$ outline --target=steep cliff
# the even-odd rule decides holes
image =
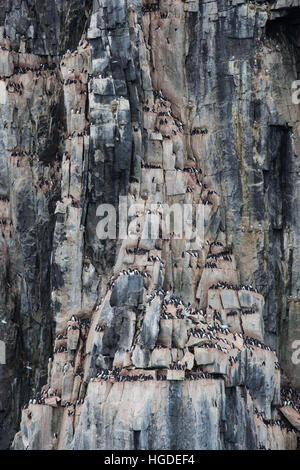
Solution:
[[[292,360],[295,341],[300,340],[299,279],[300,261],[299,198],[300,107],[292,103],[291,85],[300,74],[300,4],[298,0],[265,2],[176,0],[119,0],[69,1],[0,0],[0,161],[1,221],[0,338],[6,345],[6,365],[0,365],[0,446],[21,449],[296,449],[300,426],[300,368]],[[138,219],[132,222],[128,237],[99,240],[99,205],[119,206],[119,196],[123,196],[129,209],[139,203]],[[180,218],[172,218],[169,236],[162,237],[164,205],[199,207],[205,222],[203,239],[178,236]],[[193,228],[192,214],[185,214],[184,229]],[[146,237],[149,227],[153,229],[152,238]]]

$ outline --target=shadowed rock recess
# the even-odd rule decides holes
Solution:
[[[0,364],[0,448],[32,449],[297,449],[300,427],[300,365],[295,364],[295,341],[300,341],[300,188],[299,184],[300,106],[292,103],[292,82],[300,78],[300,0],[263,1],[221,0],[0,0],[0,340],[6,344],[6,364]],[[179,239],[173,227],[169,238],[143,236],[153,219],[150,208],[153,203],[203,205],[206,225],[204,241]],[[104,202],[118,207],[120,195],[127,198],[127,205],[140,204],[136,239],[99,240],[97,207]],[[159,208],[155,214],[161,226],[162,222]]]

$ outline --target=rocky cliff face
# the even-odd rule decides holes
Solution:
[[[291,101],[291,84],[300,74],[300,7],[299,0],[270,2],[171,0],[120,0],[68,1],[0,0],[0,165],[1,221],[0,338],[6,345],[6,365],[0,365],[0,447],[7,448],[13,440],[14,449],[295,449],[300,428],[300,367],[291,360],[295,340],[300,340],[299,281],[300,260],[299,197],[300,108]],[[120,195],[129,207],[140,203],[138,216],[128,238],[102,241],[97,235],[98,205],[106,203],[118,207]],[[202,209],[206,227],[203,240],[177,237],[178,219],[171,222],[170,236],[161,237],[164,204],[189,204]],[[159,227],[152,239],[146,237],[147,227]],[[185,217],[185,227],[192,227],[190,217]]]

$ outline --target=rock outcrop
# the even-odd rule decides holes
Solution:
[[[300,73],[300,6],[298,0],[269,2],[170,0],[109,0],[49,2],[46,10],[33,0],[4,2],[0,15],[0,193],[1,219],[0,338],[6,345],[6,365],[0,365],[0,446],[21,449],[296,449],[300,416],[300,368],[292,359],[295,341],[300,340],[299,307],[300,234],[298,217],[299,197],[300,108],[291,101],[291,86]],[[110,204],[119,210],[113,238],[101,239],[101,204]],[[190,237],[197,209],[203,218],[202,236]],[[166,207],[189,208],[183,215],[165,218]],[[125,235],[119,233],[128,209],[130,225]]]

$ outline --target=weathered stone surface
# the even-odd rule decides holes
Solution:
[[[73,351],[75,351],[77,348],[78,343],[79,339],[80,332],[79,328],[75,327],[75,329],[72,328],[70,324],[70,330],[68,331],[67,340],[67,349]]]
[[[170,365],[172,361],[171,355],[171,351],[168,349],[163,348],[165,349],[154,349],[151,354],[151,367],[160,368],[169,368]]]
[[[191,370],[193,368],[194,364],[194,356],[191,352],[187,351],[184,355],[182,359],[181,360],[181,364],[184,365],[185,365],[187,370]]]
[[[94,383],[89,386],[87,400],[80,418],[79,426],[75,432],[72,448],[83,449],[107,449],[110,441],[105,438],[105,429],[102,423],[107,419],[112,420],[114,424],[112,445],[114,449],[129,449],[134,447],[134,439],[138,437],[136,444],[137,448],[168,449],[175,442],[176,448],[189,449],[214,447],[212,442],[218,442],[219,428],[218,424],[222,418],[225,407],[224,390],[221,383],[208,383],[203,382],[202,387],[198,386],[199,382],[168,381],[166,382],[151,381],[147,382],[137,382],[133,394],[132,383],[114,384],[108,395],[106,390],[107,383]],[[170,427],[167,423],[177,408],[176,416],[179,410],[183,411],[180,427],[174,429],[172,435],[166,430]],[[98,433],[93,433],[87,426],[88,422],[87,407],[89,407],[90,418],[98,423]],[[196,412],[195,403],[199,400],[204,401],[206,410],[204,414]],[[209,415],[209,410],[216,399],[217,406],[215,416]],[[168,410],[168,396],[172,398],[172,408]],[[199,422],[201,429],[205,428],[206,436],[199,432]],[[190,406],[186,408],[181,405],[186,402],[190,402]],[[147,408],[137,405],[147,402]],[[104,420],[104,413],[110,413]],[[210,426],[213,422],[218,425]],[[193,414],[196,419],[192,418]]]
[[[260,313],[256,313],[252,314],[242,314],[240,317],[242,328],[243,331],[245,335],[256,338],[260,341],[263,341],[264,335],[263,319]]]
[[[226,309],[238,309],[241,307],[240,306],[236,292],[231,290],[222,290],[220,294],[222,302],[223,308]]]
[[[134,349],[132,355],[132,359],[133,365],[137,368],[142,368],[140,369],[146,368],[148,367],[150,360],[150,351],[147,349],[142,349],[138,344]]]
[[[151,305],[146,307],[146,312],[144,317],[143,324],[141,332],[141,339],[140,339],[142,347],[150,349],[153,349],[156,343],[157,338],[159,333],[159,327],[161,308],[161,303],[158,298],[155,298]]]
[[[52,422],[53,408],[50,406],[36,405],[32,405],[24,412],[24,419],[22,419],[21,429],[23,444],[23,448],[29,450],[41,448],[47,450],[52,450],[52,428],[51,430]]]
[[[169,348],[172,346],[172,339],[173,325],[172,320],[166,319],[160,319],[159,332],[159,334],[157,340],[157,344],[161,344]]]
[[[167,375],[167,380],[184,380],[185,378],[185,372],[182,370],[168,370]]]
[[[132,276],[120,276],[117,280],[113,289],[110,301],[111,306],[137,306],[142,303],[143,295],[143,278],[137,274]]]
[[[185,320],[177,319],[173,319],[172,322],[173,324],[172,341],[175,347],[181,349],[185,347],[188,338],[187,333],[187,325]]]
[[[299,413],[290,406],[283,406],[285,407],[281,407],[280,410],[287,420],[290,422],[293,427],[299,431],[300,431],[300,413]]]
[[[274,366],[275,366],[273,353],[269,351],[257,350],[252,356],[248,355],[246,373],[246,383],[254,402],[259,410],[264,412],[266,419],[271,419],[271,405],[277,394],[276,391],[280,386],[277,381]],[[278,396],[276,400],[278,403]]]
[[[226,356],[221,352],[215,349],[195,348],[195,361],[197,365],[204,366],[204,370],[210,373],[214,373],[227,374],[228,365],[228,361]]]

